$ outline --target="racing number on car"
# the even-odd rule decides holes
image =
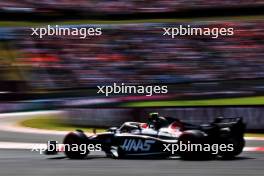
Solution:
[[[149,140],[133,139],[125,139],[123,145],[121,147],[123,150],[128,151],[149,151],[151,147],[151,145],[155,143],[155,141],[153,140]]]

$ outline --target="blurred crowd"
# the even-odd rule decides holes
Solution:
[[[0,30],[0,36],[6,36],[0,38],[5,44],[11,54],[5,56],[13,59],[12,65],[19,69],[19,73],[23,73],[23,77],[31,82],[34,87],[47,89],[52,88],[66,88],[89,87],[115,82],[120,83],[170,83],[193,82],[216,80],[248,79],[264,78],[264,21],[260,20],[248,22],[246,21],[234,22],[229,21],[223,22],[207,22],[187,23],[197,27],[234,27],[234,36],[221,36],[217,39],[213,39],[208,36],[183,36],[172,39],[163,36],[163,27],[180,25],[176,23],[156,24],[147,23],[139,24],[93,25],[93,27],[102,27],[103,35],[82,39],[76,36],[48,36],[41,39],[31,36],[31,31],[27,28],[10,28]],[[0,67],[3,68],[3,63],[0,62]]]
[[[42,1],[28,0],[0,0],[0,9],[4,10],[21,11],[29,11],[36,12],[44,10],[54,10],[58,9],[65,10],[73,10],[94,12],[113,13],[126,13],[149,12],[168,12],[175,11],[183,9],[187,9],[209,7],[234,7],[253,5],[263,5],[264,1],[262,0],[214,0],[210,1],[206,0],[190,0],[192,1],[184,0],[158,0],[154,1],[144,0],[73,0],[46,0]]]

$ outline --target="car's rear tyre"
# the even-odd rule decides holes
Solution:
[[[63,142],[65,151],[64,152],[67,157],[71,159],[84,159],[89,153],[89,151],[87,150],[85,151],[81,150],[80,145],[88,144],[87,143],[87,139],[86,135],[82,132],[76,131],[77,132],[72,132],[66,135]],[[77,147],[77,151],[76,149]]]
[[[224,143],[227,145],[232,145],[232,149],[234,150],[230,151],[224,151],[219,153],[219,157],[220,156],[224,159],[232,159],[234,158],[241,153],[242,153],[243,149],[245,145],[245,141],[243,137],[239,137],[235,138],[236,137],[233,137],[226,139]]]
[[[196,145],[202,145],[207,143],[206,140],[207,139],[205,134],[202,132],[198,130],[191,130],[183,132],[181,135],[178,140],[178,145],[189,145],[187,146]],[[214,157],[209,150],[208,152],[202,151],[188,150],[182,151],[184,150],[179,150],[179,157],[180,155],[181,159],[188,160],[204,160],[211,159]]]

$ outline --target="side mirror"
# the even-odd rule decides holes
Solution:
[[[117,131],[118,127],[111,127],[106,131],[115,133]]]

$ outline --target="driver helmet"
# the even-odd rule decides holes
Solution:
[[[149,114],[149,119],[150,121],[154,121],[158,119],[159,115],[159,113],[157,112],[153,112]]]

